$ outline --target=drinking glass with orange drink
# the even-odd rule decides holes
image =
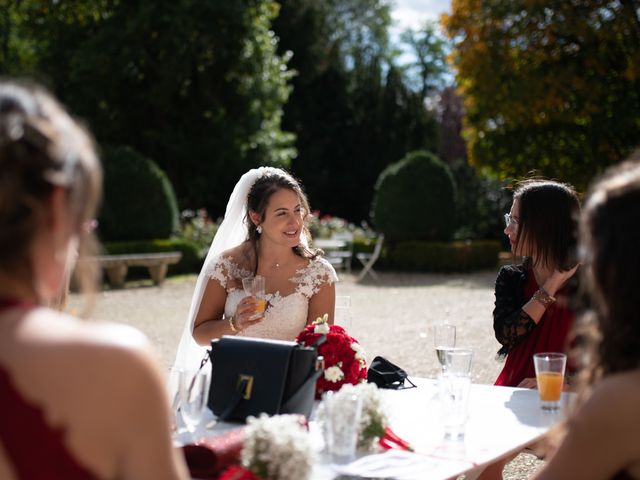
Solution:
[[[266,309],[265,286],[265,277],[261,275],[255,275],[257,276],[244,278],[242,282],[245,293],[250,296],[254,297],[257,301],[256,314],[252,317],[256,318],[260,317]]]
[[[561,395],[563,389],[564,377],[566,365],[566,355],[562,353],[548,352],[534,354],[533,358],[539,394],[542,408],[546,410],[559,410]]]

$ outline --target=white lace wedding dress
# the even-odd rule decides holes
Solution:
[[[264,320],[242,331],[237,335],[284,340],[293,340],[305,326],[307,322],[308,308],[310,298],[317,293],[323,284],[331,284],[337,281],[336,272],[329,262],[320,257],[309,261],[307,265],[297,270],[294,276],[288,280],[291,282],[291,291],[285,292],[278,291],[266,294],[267,305]],[[246,295],[242,287],[242,278],[251,277],[252,273],[241,267],[229,256],[221,255],[206,269],[205,273],[208,278],[217,281],[227,291],[227,297],[225,305],[225,317],[228,318],[235,313],[237,305]]]

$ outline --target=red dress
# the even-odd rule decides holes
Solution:
[[[8,372],[0,366],[0,443],[10,462],[13,470],[19,479],[32,480],[96,480],[95,476],[75,460],[64,444],[65,431],[61,428],[54,428],[48,425],[41,409],[25,400],[16,389]],[[8,309],[25,305],[20,302],[0,299],[0,312]]]
[[[567,301],[561,304],[555,303],[548,307],[535,328],[529,333],[527,337],[509,351],[503,368],[494,385],[515,387],[526,378],[535,378],[535,371],[533,361],[533,354],[543,352],[568,352],[568,336],[573,324],[575,313],[566,305]],[[532,271],[529,271],[525,285],[525,298],[527,302],[539,288]],[[563,297],[565,292],[559,291],[556,296]]]

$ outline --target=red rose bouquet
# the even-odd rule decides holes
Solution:
[[[320,336],[325,335],[327,340],[318,347],[318,354],[324,357],[325,370],[323,375],[318,379],[316,387],[316,397],[320,398],[325,391],[336,391],[346,384],[355,385],[362,382],[366,382],[367,376],[366,355],[363,347],[340,326],[328,324],[328,317],[326,313],[323,317],[319,318],[309,325],[297,336],[296,341],[307,346],[313,345]]]

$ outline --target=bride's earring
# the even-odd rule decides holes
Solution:
[[[261,225],[258,225],[256,228],[258,234],[262,234],[262,232],[263,230]]]

